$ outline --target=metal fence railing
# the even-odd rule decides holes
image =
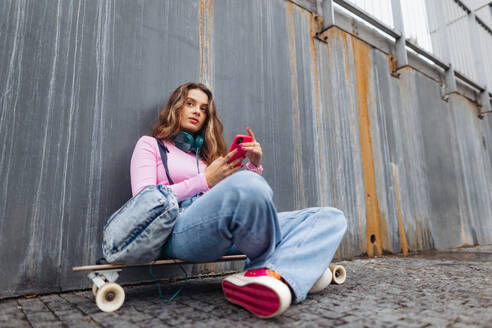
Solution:
[[[430,52],[434,51],[433,50],[430,34],[430,30],[428,22],[428,18],[425,0],[414,0],[410,1],[401,1],[402,13],[406,37],[409,39],[415,44]]]
[[[393,28],[393,20],[392,13],[391,0],[380,0],[376,1],[372,0],[346,0],[349,2],[357,6],[373,16],[377,18],[387,25]]]
[[[465,74],[477,82],[488,86],[489,90],[492,86],[492,66],[490,61],[492,44],[492,32],[487,23],[488,19],[482,19],[477,16],[473,8],[468,6],[463,1],[447,0],[434,0],[427,2],[428,11],[434,19],[429,19],[430,27],[430,33],[435,54],[450,61],[454,65],[455,69]],[[490,9],[489,12],[483,12],[490,16]]]
[[[456,78],[476,89],[480,96],[480,102],[483,112],[491,112],[490,100],[492,85],[492,30],[489,23],[492,22],[492,1],[484,0],[384,0],[373,1],[369,0],[320,0],[323,4],[323,15],[328,25],[336,25],[333,14],[333,8],[337,8],[348,13],[359,20],[376,28],[384,34],[395,39],[396,45],[397,68],[408,65],[407,52],[412,51],[446,71],[447,92],[456,92]]]
[[[409,39],[415,44],[420,46],[428,51],[432,51],[432,47],[427,20],[427,15],[426,11],[425,0],[413,0],[411,1],[402,1],[401,4],[405,31],[407,39]],[[345,0],[348,2],[373,16],[389,27],[394,28],[392,10],[391,0]]]

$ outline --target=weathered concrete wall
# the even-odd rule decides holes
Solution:
[[[93,263],[100,255],[101,230],[106,218],[130,197],[129,165],[132,149],[139,136],[147,132],[162,103],[177,85],[190,80],[207,82],[214,91],[228,142],[249,124],[263,144],[265,176],[274,190],[279,211],[312,206],[335,206],[345,211],[350,227],[337,256],[347,258],[358,255],[492,243],[491,166],[492,125],[490,116],[478,120],[476,104],[461,95],[453,95],[448,103],[441,100],[439,81],[408,67],[397,78],[391,75],[391,56],[337,27],[328,30],[326,44],[313,38],[318,26],[310,12],[288,1],[189,1],[0,1],[0,140],[0,211],[1,297],[88,287],[84,274],[72,274],[72,266]],[[189,273],[220,272],[241,267],[239,263],[188,266]],[[179,275],[177,268],[160,268],[160,277]],[[149,279],[148,273],[137,271],[126,279]]]

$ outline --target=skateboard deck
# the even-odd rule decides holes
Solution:
[[[160,260],[153,262],[146,263],[126,264],[98,264],[94,265],[82,266],[73,267],[73,271],[88,271],[103,270],[120,269],[136,267],[143,267],[152,265],[153,266],[171,264],[197,264],[194,262],[188,262],[178,259],[171,259],[167,260]],[[228,256],[224,256],[216,260],[208,263],[228,261],[245,260],[247,256],[243,255],[230,255]]]
[[[160,260],[148,263],[124,264],[104,264],[81,266],[73,267],[72,271],[90,271],[87,275],[92,282],[92,291],[95,297],[96,304],[101,311],[108,312],[112,312],[117,310],[123,305],[125,298],[125,293],[123,288],[116,282],[119,276],[119,272],[125,269],[130,268],[178,264],[195,264],[195,262],[188,262],[178,259],[171,259],[167,260]],[[346,278],[346,273],[344,267],[339,265],[331,264],[328,270],[332,273],[331,277],[326,277],[330,280],[325,283],[343,284]],[[238,261],[247,259],[245,255],[232,255],[225,256],[213,261],[207,263],[212,263],[228,261]]]

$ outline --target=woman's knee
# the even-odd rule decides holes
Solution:
[[[328,222],[332,228],[333,230],[333,227],[339,231],[344,234],[346,232],[347,228],[347,220],[344,214],[341,210],[331,207],[323,207],[322,209],[324,216],[326,216]]]
[[[228,178],[228,182],[235,191],[241,196],[246,197],[249,199],[262,199],[266,198],[271,199],[273,195],[273,191],[264,178],[260,175],[256,173],[250,171],[244,170],[246,171],[241,171],[234,174]]]

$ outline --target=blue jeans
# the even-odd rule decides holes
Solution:
[[[326,207],[309,208],[297,211],[277,213],[272,200],[272,190],[262,176],[248,171],[241,171],[223,180],[202,196],[184,201],[172,233],[165,247],[167,256],[194,262],[209,262],[238,250],[247,256],[245,270],[260,268],[268,268],[279,273],[292,289],[294,302],[298,303],[305,299],[308,292],[329,265],[344,235],[347,225],[343,213],[338,209]]]

